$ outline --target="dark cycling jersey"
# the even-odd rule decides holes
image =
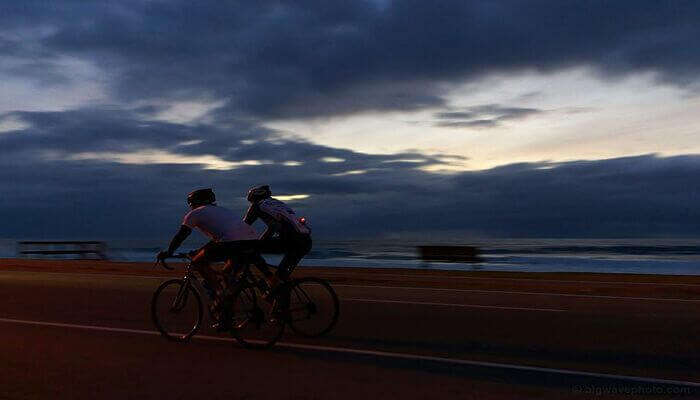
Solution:
[[[295,236],[299,234],[304,235],[310,235],[310,230],[308,226],[300,221],[299,218],[291,208],[281,201],[273,198],[268,198],[251,204],[244,218],[244,222],[251,225],[259,218],[265,223],[267,227],[260,239],[265,239],[277,232],[283,237]]]

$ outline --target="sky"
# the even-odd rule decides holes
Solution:
[[[693,1],[410,1],[129,1],[30,0],[0,3],[0,238],[161,238],[176,230],[185,211],[185,195],[194,188],[213,187],[222,205],[244,214],[246,188],[263,182],[313,223],[315,238],[347,238],[592,237],[700,237],[700,47],[700,3]]]

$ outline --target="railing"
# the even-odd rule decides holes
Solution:
[[[44,256],[58,256],[75,255],[83,259],[107,259],[107,247],[105,243],[100,241],[21,241],[17,243],[17,254],[22,257],[28,257],[33,255]]]

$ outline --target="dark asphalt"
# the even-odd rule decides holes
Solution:
[[[447,276],[399,272],[373,275],[332,271],[324,275],[332,281],[342,300],[341,322],[328,337],[310,340],[286,333],[283,342],[449,358],[700,382],[700,286],[693,280],[660,278],[658,284],[617,277],[601,282],[539,277],[535,279],[480,279],[479,275]],[[593,389],[616,387],[629,390],[673,390],[663,385],[460,366],[444,363],[308,349],[277,348],[266,352],[243,350],[232,342],[199,340],[183,345],[168,342],[155,335],[100,331],[1,322],[0,351],[7,364],[1,381],[5,398],[148,398],[204,396],[215,398],[357,398],[511,398],[516,393],[518,398],[590,398]],[[0,276],[0,318],[152,331],[148,309],[151,293],[164,278],[18,271],[1,271]],[[300,272],[322,276],[324,269]],[[669,399],[667,392],[657,395]]]

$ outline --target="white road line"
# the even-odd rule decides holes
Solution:
[[[412,290],[445,291],[459,292],[476,293],[489,293],[506,294],[525,295],[548,296],[570,297],[581,298],[598,298],[605,299],[628,300],[659,301],[681,302],[700,303],[700,299],[655,298],[634,297],[624,296],[616,296],[594,295],[536,292],[507,291],[497,290],[465,289],[441,288],[416,287],[400,286],[366,285],[332,284],[333,287],[347,287],[370,288],[389,289]]]
[[[90,278],[98,277],[115,278],[132,278],[155,279],[160,279],[162,280],[175,278],[184,276],[184,272],[179,275],[175,274],[171,275],[146,275],[124,274],[109,274],[97,272],[91,273],[61,272],[37,271],[25,271],[1,270],[0,275],[4,273],[20,273],[34,276],[40,274],[70,276]]]
[[[487,362],[452,358],[428,356],[414,354],[327,346],[301,344],[286,342],[278,342],[275,346],[285,348],[351,354],[417,361],[426,361],[467,366],[505,369],[517,371],[537,372],[571,376],[597,378],[651,384],[673,385],[700,388],[700,382],[663,379],[644,377],[562,369],[513,364]],[[0,318],[0,322],[37,326],[46,326],[97,331],[151,335],[160,335],[155,331],[63,323],[25,320],[5,318]],[[224,342],[234,342],[235,340],[231,338],[203,335],[196,335],[193,340],[219,341]]]
[[[427,278],[436,278],[448,280],[453,279],[500,281],[532,281],[543,282],[566,283],[587,284],[591,283],[596,284],[621,285],[645,285],[668,286],[677,286],[700,287],[700,284],[680,283],[652,282],[635,282],[623,281],[619,282],[609,281],[583,280],[564,280],[541,278],[511,278],[489,277],[458,276],[456,275],[437,275],[417,274],[413,275],[409,274],[399,274],[379,273],[371,272],[371,277],[378,276],[395,277],[418,278],[424,277]],[[320,275],[341,276],[345,277],[348,275],[338,272],[329,272],[323,271],[318,274]],[[684,276],[682,275],[672,275],[675,276]],[[698,275],[689,275],[695,277]]]
[[[75,324],[54,322],[38,321],[7,318],[0,318],[0,322],[20,324],[28,325],[57,327],[98,331],[144,334],[153,335],[160,335],[160,333],[156,331],[111,327]]]
[[[414,275],[404,274],[391,274],[370,272],[371,277],[379,276],[417,278],[439,278],[448,280],[453,279],[497,281],[534,281],[542,283],[564,283],[587,284],[627,285],[679,286],[682,287],[700,287],[700,284],[678,283],[652,282],[633,282],[625,281],[621,282],[586,280],[558,280],[542,278],[509,278],[487,277],[455,276],[428,275],[418,274]],[[101,276],[117,278],[123,278],[127,277],[151,279],[162,279],[178,275],[148,275],[126,274],[107,274],[99,272],[87,273],[59,272],[40,271],[0,270],[0,273],[7,272],[16,272],[36,274],[50,274],[67,275],[88,277]],[[343,273],[322,271],[318,273],[318,277],[331,276],[347,277],[349,275]]]
[[[429,302],[402,301],[396,300],[365,299],[362,298],[341,298],[341,301],[376,303],[391,303],[402,304],[423,305],[432,306],[455,307],[474,308],[497,309],[506,310],[529,311],[556,312],[566,312],[566,310],[559,309],[537,308],[516,307],[500,306],[479,305],[467,304],[451,303]]]

